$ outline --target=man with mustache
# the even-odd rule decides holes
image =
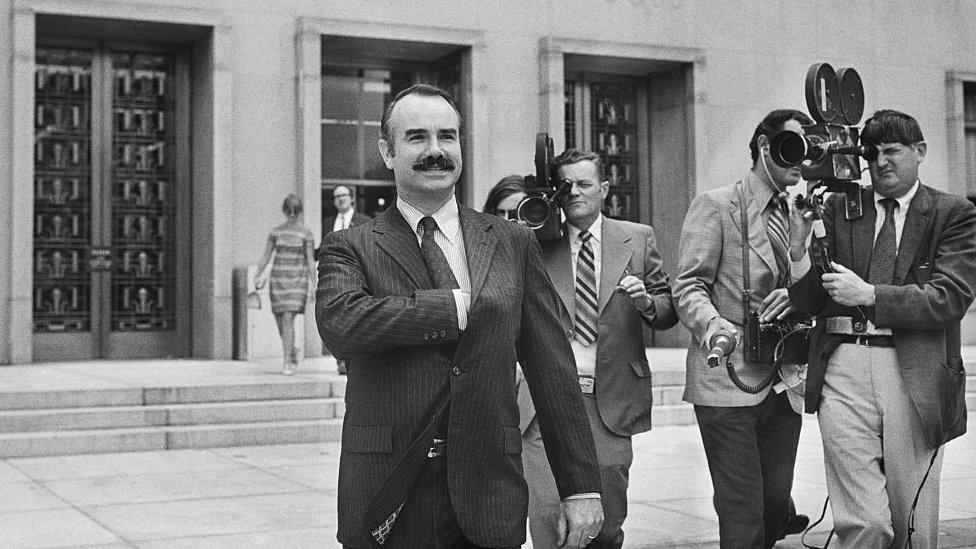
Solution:
[[[646,354],[643,328],[666,329],[677,324],[668,283],[651,226],[606,218],[600,213],[610,185],[599,154],[568,149],[552,161],[557,177],[573,184],[563,206],[567,222],[563,238],[542,244],[546,270],[566,308],[561,316],[563,327],[571,337],[578,378],[596,447],[603,483],[602,499],[605,519],[602,529],[590,547],[620,549],[624,540],[623,523],[626,517],[629,468],[633,459],[631,436],[651,429],[652,381]],[[530,531],[535,549],[557,547],[559,539],[559,496],[546,458],[553,453],[540,431],[540,422],[527,392],[520,386],[521,426],[523,430],[523,459],[530,492]]]
[[[459,114],[450,95],[437,88],[418,84],[396,95],[382,118],[379,148],[387,168],[393,170],[398,194],[395,205],[365,225],[329,234],[321,248],[316,311],[318,327],[324,343],[355,362],[348,374],[338,489],[338,540],[346,547],[436,548],[517,547],[524,543],[527,498],[521,463],[515,380],[516,360],[537,403],[540,429],[550,453],[561,502],[559,520],[564,547],[582,548],[598,534],[603,519],[596,452],[580,396],[572,352],[558,319],[559,299],[546,275],[537,239],[526,227],[458,205],[454,192],[462,166]]]
[[[845,194],[835,194],[826,201],[823,217],[834,272],[822,273],[812,269],[788,291],[793,302],[819,319],[811,340],[806,399],[807,412],[817,412],[823,442],[826,479],[839,548],[938,547],[939,483],[943,453],[939,447],[966,432],[965,374],[960,351],[960,321],[974,300],[976,264],[976,208],[964,198],[939,191],[919,182],[919,168],[928,148],[916,119],[902,112],[882,109],[866,121],[860,137],[868,151],[872,187],[861,189],[865,215],[852,221],[845,217]]]
[[[804,515],[794,515],[790,492],[802,418],[789,401],[792,388],[781,392],[768,386],[753,394],[737,388],[724,366],[710,369],[706,361],[713,335],[722,332],[741,335],[743,318],[748,311],[743,311],[744,274],[742,246],[749,246],[750,309],[759,312],[761,322],[784,318],[795,310],[787,293],[792,270],[801,269],[809,259],[802,253],[798,265],[792,265],[789,255],[790,235],[806,235],[802,213],[787,214],[786,188],[801,182],[799,170],[778,167],[770,158],[769,138],[785,129],[799,132],[812,121],[801,111],[783,109],[771,111],[756,128],[749,144],[753,166],[741,181],[697,195],[692,202],[683,225],[674,293],[678,317],[694,337],[687,353],[684,400],[693,403],[709,466],[720,533],[721,548],[770,548],[786,534],[801,532],[809,521]],[[770,376],[771,366],[746,362],[741,339],[729,358],[742,382],[755,387]],[[748,238],[742,233],[742,204],[746,209]]]

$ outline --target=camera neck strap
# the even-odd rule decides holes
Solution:
[[[750,262],[750,252],[749,254],[750,241],[747,206],[747,198],[744,187],[745,183],[741,180],[736,183],[736,191],[738,195],[740,211],[741,234],[743,243],[741,252],[742,256],[743,290],[742,295],[743,317],[743,325],[748,325],[748,321],[751,305],[751,285]]]

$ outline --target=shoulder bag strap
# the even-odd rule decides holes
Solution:
[[[750,243],[747,204],[747,198],[744,189],[744,183],[740,180],[736,184],[740,207],[741,236],[743,241],[742,250],[742,262],[743,284],[742,302],[743,308],[743,325],[747,326],[750,309],[751,283],[750,265],[749,263],[750,255],[749,251]]]

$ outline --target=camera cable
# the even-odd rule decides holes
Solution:
[[[801,542],[804,547],[808,549],[827,549],[834,534],[834,528],[831,529],[823,546],[819,547],[814,545],[807,544],[806,537],[811,531],[814,528],[824,520],[829,500],[829,495],[824,502],[822,512],[818,519],[807,527],[801,535]]]

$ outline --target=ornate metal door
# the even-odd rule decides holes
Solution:
[[[36,95],[34,273],[33,315],[35,360],[178,356],[186,354],[188,340],[186,323],[187,277],[177,276],[187,265],[185,217],[189,195],[185,182],[185,160],[173,155],[177,138],[185,132],[186,96],[180,93],[180,80],[185,78],[185,62],[179,54],[116,49],[100,45],[87,48],[39,47],[36,53]]]

